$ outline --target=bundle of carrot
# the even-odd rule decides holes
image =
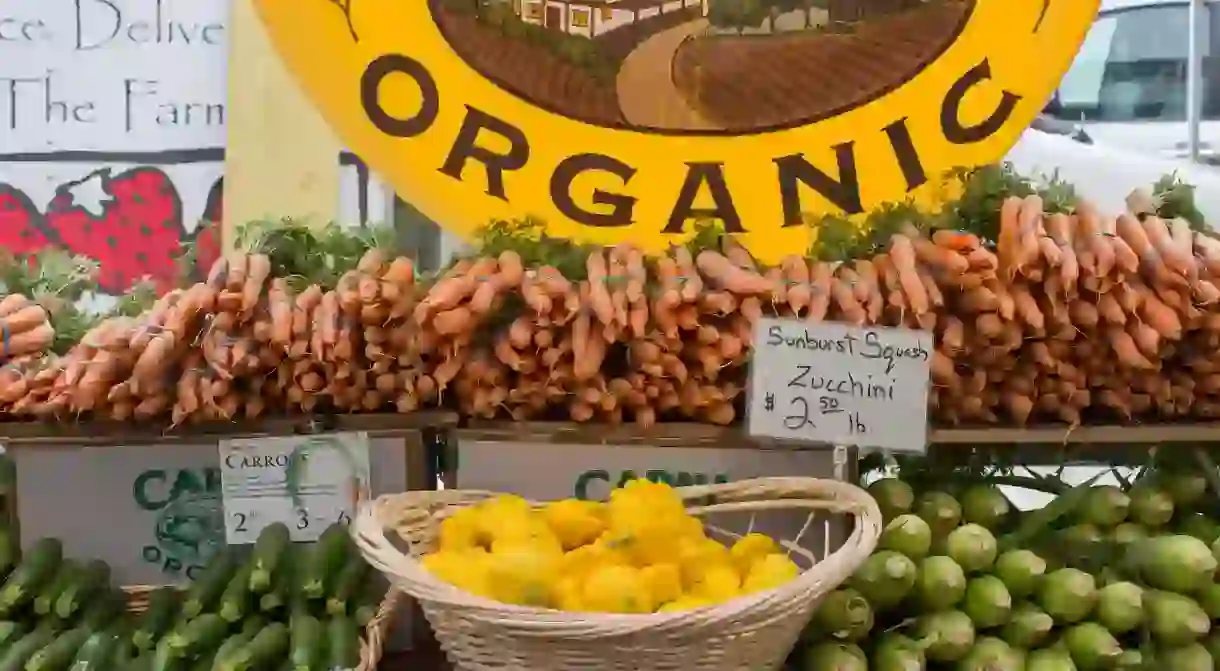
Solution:
[[[1136,192],[1118,217],[1105,215],[1065,191],[1006,182],[980,187],[976,176],[958,201],[934,217],[898,207],[877,212],[864,228],[829,219],[818,222],[815,248],[768,267],[732,239],[704,226],[691,242],[651,257],[628,245],[592,249],[548,239],[535,223],[498,222],[488,228],[476,252],[433,277],[420,277],[412,262],[365,240],[317,239],[290,227],[215,265],[205,280],[170,292],[142,309],[111,314],[82,328],[83,337],[56,355],[39,356],[55,334],[42,304],[12,293],[0,301],[0,324],[10,365],[0,368],[0,414],[15,418],[153,420],[173,425],[301,412],[406,412],[435,407],[453,408],[468,417],[623,422],[696,421],[727,425],[741,419],[753,326],[764,315],[921,329],[936,334],[930,415],[935,423],[1029,423],[1220,417],[1220,365],[1211,355],[1220,345],[1220,241],[1201,226],[1196,213],[1163,193]]]

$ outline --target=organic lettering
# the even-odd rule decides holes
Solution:
[[[709,218],[721,220],[725,232],[734,233],[745,232],[741,220],[727,186],[722,163],[688,162],[686,176],[663,233],[681,233],[687,221],[694,218]],[[708,188],[715,206],[711,208],[695,208],[694,203],[705,184]]]
[[[485,165],[487,186],[486,194],[507,201],[504,183],[504,172],[518,170],[525,165],[529,157],[529,144],[523,132],[518,128],[498,118],[471,106],[467,105],[467,112],[462,125],[440,172],[462,182],[463,170],[470,159]],[[479,134],[485,130],[500,136],[509,143],[509,151],[501,154],[478,144]]]
[[[580,224],[599,227],[613,227],[630,225],[633,221],[633,208],[638,199],[627,195],[608,192],[595,188],[590,199],[596,205],[609,207],[609,211],[599,212],[589,211],[577,205],[571,194],[572,182],[583,173],[602,172],[615,175],[625,188],[636,172],[635,168],[615,158],[600,154],[578,154],[564,159],[555,169],[550,182],[551,197],[557,208],[566,216]]]

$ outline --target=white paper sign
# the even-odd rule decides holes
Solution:
[[[228,544],[254,543],[261,529],[277,521],[287,525],[294,541],[313,541],[332,523],[348,523],[360,502],[369,499],[369,442],[367,434],[360,432],[300,436],[251,438],[221,441],[219,446],[226,535]]]
[[[922,331],[874,327],[860,328],[838,323],[812,324],[798,320],[762,319],[755,326],[747,417],[748,433],[753,436],[921,453],[926,450],[927,405],[933,335]]]

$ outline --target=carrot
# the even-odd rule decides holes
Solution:
[[[941,343],[949,352],[954,353],[959,351],[963,348],[965,341],[965,328],[961,320],[954,316],[950,315],[945,318],[941,323]]]
[[[54,337],[54,330],[49,323],[44,322],[33,328],[23,332],[9,335],[0,342],[0,359],[9,359],[16,356],[45,351],[50,345]]]
[[[1159,353],[1161,338],[1156,329],[1146,323],[1132,320],[1127,326],[1127,330],[1140,352],[1150,360],[1159,359]]]
[[[960,309],[972,313],[994,311],[998,310],[1000,306],[1000,300],[992,290],[984,286],[982,286],[963,292],[959,297],[958,305]]]
[[[1024,254],[1021,248],[1022,239],[1019,220],[1024,204],[1021,198],[1014,196],[1010,196],[1003,201],[999,213],[999,226],[996,251],[999,263],[999,269],[1010,277],[1015,276]]]
[[[470,331],[474,325],[474,316],[469,308],[461,307],[441,312],[435,316],[431,325],[440,335],[453,335]]]
[[[936,268],[939,273],[958,274],[968,272],[970,265],[966,257],[936,244],[932,240],[922,237],[909,223],[904,229],[903,233],[910,240],[916,260],[920,263]]]
[[[1183,333],[1183,327],[1177,314],[1154,295],[1146,294],[1138,312],[1140,317],[1160,334],[1162,338],[1169,340],[1181,340]]]
[[[1018,216],[1018,240],[1020,253],[1017,259],[1017,271],[1021,271],[1028,266],[1036,262],[1039,252],[1038,239],[1039,231],[1043,230],[1042,220],[1044,203],[1038,194],[1030,194],[1023,199]]]
[[[579,381],[585,381],[593,378],[600,370],[607,351],[606,342],[603,335],[597,333],[598,327],[591,327],[583,354],[577,354],[575,338],[574,336],[574,352],[573,377]]]
[[[148,382],[159,375],[165,374],[175,348],[176,342],[171,332],[166,332],[152,339],[136,361],[131,376],[138,381]]]
[[[1173,272],[1184,276],[1188,274],[1193,265],[1192,261],[1193,253],[1189,248],[1185,249],[1175,241],[1166,222],[1158,217],[1150,216],[1141,221],[1141,225],[1146,234],[1149,241],[1159,255],[1165,266]]]
[[[812,292],[809,269],[805,259],[799,256],[787,255],[781,262],[781,271],[782,277],[787,287],[784,293],[784,301],[793,312],[795,316],[799,318],[812,301]]]
[[[831,297],[845,321],[858,325],[863,325],[867,317],[867,313],[856,300],[851,288],[841,279],[837,277],[831,280],[830,289]]]
[[[695,262],[690,253],[684,246],[670,246],[670,253],[673,257],[680,273],[682,300],[687,303],[694,302],[704,290],[703,282]]]
[[[932,233],[932,241],[937,245],[952,251],[967,254],[981,248],[981,241],[976,235],[962,231],[956,231],[945,229],[938,229]]]
[[[586,268],[590,290],[588,301],[593,314],[602,325],[610,325],[614,323],[615,315],[615,306],[606,285],[607,279],[607,272],[606,259],[599,250],[588,254],[586,261]]]
[[[1042,331],[1045,327],[1045,318],[1028,287],[1022,284],[1016,284],[1011,287],[1011,293],[1016,313],[1022,320],[1036,331]]]
[[[264,286],[272,271],[270,258],[263,254],[250,254],[248,258],[248,270],[242,290],[242,299],[241,312],[248,316],[258,304]]]
[[[1153,369],[1157,367],[1142,355],[1129,333],[1119,328],[1113,327],[1106,330],[1106,337],[1113,351],[1121,364],[1130,368],[1141,369]]]
[[[1046,222],[1047,233],[1060,249],[1061,253],[1059,268],[1059,278],[1066,294],[1071,295],[1075,294],[1080,272],[1079,262],[1076,253],[1074,238],[1073,222],[1071,217],[1061,212],[1050,216]]]
[[[11,293],[4,296],[0,301],[0,318],[5,317],[31,305],[31,301],[24,295],[17,293]]]
[[[810,268],[811,284],[811,300],[807,320],[816,323],[825,319],[830,302],[830,294],[833,281],[833,272],[831,266],[824,262],[813,262]]]
[[[16,334],[31,330],[47,322],[48,316],[44,308],[38,304],[33,304],[16,311],[0,320],[0,328],[10,337]]]
[[[902,290],[911,309],[918,314],[929,311],[929,299],[925,288],[918,275],[916,268],[916,258],[911,239],[905,235],[895,234],[890,240],[889,257],[892,261],[898,275]]]
[[[700,272],[719,287],[740,296],[753,295],[766,295],[772,293],[773,283],[764,278],[756,272],[736,266],[726,256],[711,250],[703,250],[696,258],[696,266]]]

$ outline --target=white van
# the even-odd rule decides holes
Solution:
[[[1170,159],[1189,158],[1187,118],[1187,73],[1190,0],[1103,0],[1100,13],[1047,109],[1047,115],[1065,123],[1078,124],[1094,142]],[[1220,166],[1220,5],[1203,4],[1198,25],[1202,62],[1201,161]]]

